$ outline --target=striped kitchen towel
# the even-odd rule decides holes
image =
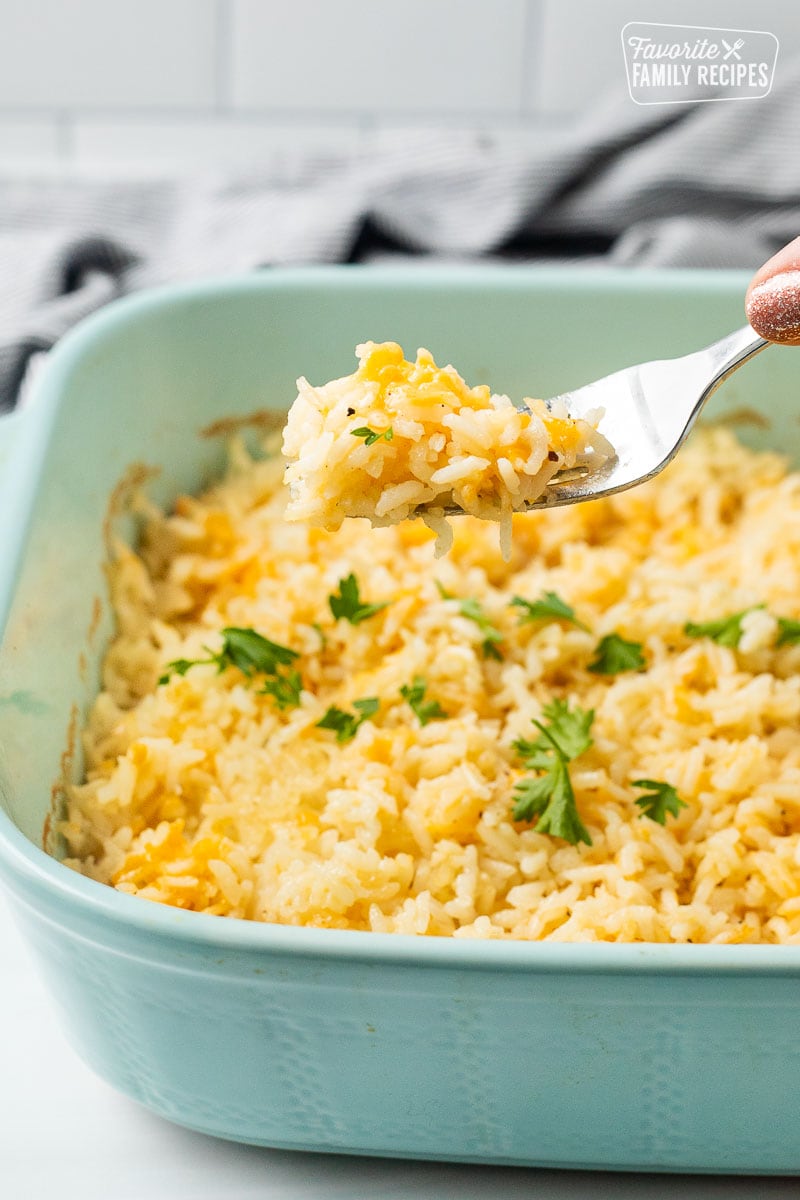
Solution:
[[[753,268],[800,231],[800,63],[781,70],[780,86],[765,100],[637,107],[627,95],[614,95],[573,124],[502,137],[441,131],[386,132],[359,154],[285,152],[235,175],[104,183],[89,179],[0,180],[0,411],[15,406],[30,357],[48,348],[80,318],[115,297],[141,287],[276,265],[368,261],[399,255],[459,259],[500,256],[533,261],[564,259],[650,267]]]

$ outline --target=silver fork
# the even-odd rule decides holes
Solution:
[[[580,419],[597,407],[605,410],[598,428],[615,449],[615,455],[598,469],[582,468],[557,473],[541,497],[525,507],[525,511],[555,507],[607,496],[628,489],[655,476],[672,460],[689,433],[707,399],[730,374],[771,343],[757,335],[749,325],[702,350],[679,358],[649,362],[627,368],[571,392],[565,393],[546,402],[563,401],[570,416]],[[446,515],[461,513],[461,508],[445,508]]]

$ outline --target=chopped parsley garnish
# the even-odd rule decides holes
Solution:
[[[554,591],[544,591],[539,600],[529,601],[519,596],[514,596],[510,603],[521,610],[519,618],[519,624],[540,621],[566,621],[588,632],[588,627],[576,617],[574,609],[562,599]]]
[[[165,671],[158,679],[159,687],[167,682],[173,674],[184,676],[190,668],[201,663],[209,663],[215,661],[213,658],[202,660],[197,660],[179,659],[173,660],[166,665]]]
[[[788,618],[784,618],[778,617],[778,636],[776,642],[777,647],[787,645],[795,645],[800,643],[800,621]]]
[[[279,709],[283,710],[299,706],[302,689],[302,679],[299,671],[293,670],[284,675],[278,674],[266,681],[262,689],[262,693],[270,695],[274,698]]]
[[[291,665],[299,656],[298,652],[272,641],[261,635],[251,628],[228,627],[223,630],[223,646],[217,657],[220,672],[228,666],[236,666],[249,676],[256,672],[271,674],[276,672],[278,665]]]
[[[335,619],[344,618],[354,625],[359,624],[387,607],[388,602],[378,603],[366,603],[361,600],[358,582],[355,575],[352,573],[339,581],[339,591],[328,597],[330,609]]]
[[[626,640],[617,634],[613,633],[602,638],[595,649],[595,659],[588,665],[588,670],[596,674],[611,675],[627,671],[640,671],[646,666],[641,643]]]
[[[311,627],[313,628],[320,638],[320,648],[324,650],[327,646],[328,642],[327,636],[319,623],[313,622]]]
[[[436,700],[425,700],[427,684],[424,678],[416,674],[411,685],[403,685],[400,689],[401,696],[410,706],[423,726],[433,720],[445,718],[449,715]]]
[[[534,719],[532,723],[546,736],[547,741],[543,743],[541,736],[532,741],[518,739],[513,744],[514,749],[520,754],[531,769],[543,769],[540,763],[536,761],[543,746],[548,755],[551,751],[551,739],[557,737],[562,752],[569,761],[578,757],[592,745],[591,730],[594,718],[594,711],[581,709],[577,706],[571,710],[567,701],[557,699],[543,707],[542,714],[550,723],[549,729],[545,730],[540,722]]]
[[[470,597],[459,600],[459,610],[460,614],[476,623],[483,636],[481,646],[484,658],[490,658],[500,661],[504,658],[499,647],[503,640],[503,635],[491,622],[477,599]]]
[[[353,708],[358,712],[350,713],[335,706],[329,707],[321,720],[316,723],[316,727],[334,731],[337,743],[342,744],[352,740],[361,724],[377,712],[380,704],[380,700],[376,696],[353,701]]]
[[[290,666],[299,656],[298,652],[270,640],[250,628],[228,627],[222,630],[223,644],[218,652],[207,651],[210,657],[196,660],[178,659],[168,663],[165,673],[159,678],[159,684],[166,683],[172,674],[185,675],[190,668],[196,665],[215,664],[219,673],[230,667],[236,667],[249,678],[255,673],[278,675],[280,666]]]
[[[481,645],[484,658],[491,658],[500,661],[504,658],[499,646],[503,640],[503,635],[491,622],[483,610],[482,606],[476,598],[470,597],[458,600],[458,610],[461,615],[475,622],[484,635]],[[437,588],[443,600],[454,600],[459,599],[441,585],[440,580],[434,580]]]
[[[580,818],[568,769],[568,763],[585,752],[592,744],[590,732],[594,717],[594,710],[584,710],[577,706],[571,711],[566,701],[556,700],[542,708],[548,724],[533,720],[540,734],[535,740],[518,739],[512,745],[529,770],[541,773],[535,777],[523,780],[515,787],[514,819],[518,821],[536,821],[536,831],[561,837],[574,846],[582,841],[591,846],[591,838]]]
[[[634,787],[646,789],[646,793],[637,798],[635,802],[642,810],[641,816],[647,816],[665,826],[667,814],[677,816],[681,808],[687,807],[686,802],[681,799],[674,787],[665,782],[648,779],[641,779],[632,782]]]
[[[697,623],[689,622],[684,625],[684,633],[691,638],[707,637],[720,645],[732,648],[738,647],[742,634],[742,620],[747,614],[765,606],[757,605],[738,612],[717,620],[703,623]]]
[[[365,445],[370,446],[381,440],[388,442],[392,440],[393,436],[393,430],[391,426],[384,431],[379,433],[366,426],[351,430],[352,436],[360,437],[364,438]]]

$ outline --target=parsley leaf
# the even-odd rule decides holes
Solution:
[[[166,683],[172,674],[184,675],[193,665],[215,664],[220,673],[229,667],[238,667],[249,679],[256,672],[272,675],[278,674],[278,666],[289,666],[299,657],[298,652],[267,639],[251,628],[228,627],[222,630],[223,643],[221,649],[215,653],[209,650],[209,657],[195,660],[179,659],[168,663],[165,673],[159,678],[159,684]]]
[[[170,662],[166,665],[165,672],[158,678],[158,685],[160,686],[168,682],[172,674],[177,674],[183,677],[191,667],[201,662],[211,662],[211,659],[203,660],[199,660],[178,659]]]
[[[415,675],[411,685],[403,685],[400,689],[401,696],[410,706],[418,718],[423,727],[432,720],[446,718],[449,714],[443,709],[437,700],[424,700],[427,687],[425,679],[419,675]]]
[[[520,614],[519,619],[520,624],[538,621],[551,621],[562,620],[571,623],[577,627],[588,632],[588,628],[584,623],[577,619],[573,608],[564,601],[554,591],[544,591],[539,600],[531,602],[519,596],[514,596],[511,601],[511,605],[523,610]]]
[[[299,656],[296,651],[271,641],[250,628],[227,627],[223,631],[223,647],[215,658],[220,672],[229,666],[238,667],[248,678],[255,672],[274,674],[278,665],[291,665]]]
[[[691,638],[708,637],[720,645],[732,648],[738,647],[742,634],[742,619],[749,613],[765,606],[757,605],[738,612],[717,620],[703,623],[697,623],[689,622],[684,625],[684,633]]]
[[[277,674],[272,678],[267,680],[261,690],[262,693],[270,695],[274,698],[279,709],[283,710],[299,706],[302,687],[302,679],[299,672],[294,670],[284,674]]]
[[[550,724],[533,721],[540,733],[534,741],[519,739],[512,744],[528,769],[544,773],[535,778],[522,780],[515,788],[514,820],[532,821],[536,817],[536,830],[563,838],[573,846],[581,842],[592,845],[591,837],[579,817],[567,763],[586,751],[592,743],[590,732],[594,716],[593,710],[573,709],[564,700],[556,700],[543,708],[543,715]]]
[[[640,671],[646,666],[641,643],[626,640],[615,633],[602,637],[595,650],[595,658],[587,669],[595,674],[612,675],[626,671]]]
[[[373,604],[361,602],[359,587],[355,574],[352,573],[339,581],[339,592],[328,597],[330,609],[335,619],[346,618],[351,624],[356,625],[373,616],[388,606],[388,602]]]
[[[388,442],[392,440],[393,436],[393,430],[391,426],[384,431],[379,433],[366,426],[351,430],[351,435],[364,438],[365,445],[369,446],[381,440]]]
[[[481,646],[484,658],[491,658],[502,662],[503,655],[499,647],[503,640],[503,635],[491,622],[477,599],[470,597],[459,601],[459,610],[460,614],[476,623],[483,636]]]
[[[788,618],[778,617],[778,636],[776,642],[777,647],[787,645],[795,645],[800,643],[800,621]]]
[[[633,787],[647,789],[646,793],[636,799],[636,804],[643,810],[640,816],[647,816],[665,826],[667,813],[677,816],[681,808],[687,807],[686,802],[679,797],[675,788],[665,782],[648,779],[633,780]]]
[[[371,697],[353,701],[353,706],[357,713],[350,713],[335,706],[329,707],[321,720],[316,723],[316,727],[334,731],[337,743],[342,744],[352,740],[361,724],[377,712],[380,704],[379,698]]]
[[[579,817],[566,763],[561,758],[556,758],[550,770],[542,776],[522,781],[515,789],[516,799],[513,815],[515,820],[531,820],[536,816],[536,831],[562,837],[573,846],[581,842],[591,845],[591,837]]]
[[[481,643],[481,647],[484,658],[491,658],[502,662],[503,654],[499,647],[503,640],[503,635],[492,623],[484,611],[480,602],[474,596],[458,600],[458,610],[461,615],[475,622],[484,635]],[[446,590],[439,580],[433,580],[443,600],[455,600],[459,598]]]
[[[542,708],[542,715],[550,724],[546,738],[540,735],[533,742],[518,738],[512,746],[525,761],[525,765],[533,769],[542,769],[540,761],[532,761],[543,750],[548,756],[551,752],[551,741],[554,736],[557,740],[561,751],[569,760],[579,757],[592,745],[591,730],[595,714],[593,710],[584,710],[577,706],[571,710],[567,701],[560,699],[556,699]],[[533,721],[537,728],[542,728],[538,722]]]

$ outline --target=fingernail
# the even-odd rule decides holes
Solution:
[[[800,270],[792,270],[775,275],[752,289],[746,299],[746,314],[751,325],[762,337],[775,342],[794,340],[800,336]]]

